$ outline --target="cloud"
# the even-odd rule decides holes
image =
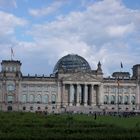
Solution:
[[[126,34],[130,33],[134,31],[134,24],[131,24],[131,23],[127,25],[116,25],[107,27],[106,30],[109,35],[113,37],[122,37]]]
[[[45,73],[52,73],[54,66],[58,59],[65,55],[69,53],[73,53],[78,54],[84,57],[91,65],[92,69],[96,69],[98,61],[100,60],[102,64],[104,75],[110,75],[115,69],[116,71],[120,70],[120,62],[122,61],[124,66],[124,70],[129,71],[133,64],[139,63],[140,45],[139,39],[140,35],[140,10],[135,10],[129,9],[119,0],[106,0],[102,1],[97,1],[90,5],[86,5],[86,9],[81,11],[73,11],[68,14],[59,16],[54,20],[50,22],[46,22],[38,24],[33,24],[30,29],[26,33],[33,38],[33,41],[29,42],[22,41],[22,42],[14,38],[8,41],[15,47],[16,53],[16,57],[20,59],[24,63],[23,71],[26,73]],[[4,21],[5,27],[1,22],[3,29],[0,33],[14,34],[15,26],[23,26],[26,22],[24,23],[21,18],[18,18],[12,15],[10,20],[8,21],[6,13],[4,13],[1,17],[2,17],[1,21]],[[36,11],[34,14],[30,11],[34,16],[44,16],[52,13],[56,11],[58,7],[52,4],[48,7],[51,7],[50,11],[42,12],[49,8],[37,9],[31,9]],[[5,54],[5,48],[2,53]],[[4,45],[8,46],[9,43]]]
[[[15,15],[5,12],[0,11],[0,22],[1,20],[0,25],[0,58],[5,59],[9,59],[8,57],[10,53],[10,47],[18,47],[17,44],[18,40],[17,42],[16,35],[16,28],[21,27],[23,27],[27,25],[28,23],[28,21],[24,19],[17,17]]]
[[[123,61],[128,64],[125,70],[128,70],[128,67],[136,63],[135,61],[138,56],[135,56],[135,48],[133,53],[131,48],[135,47],[128,44],[131,44],[135,38],[135,34],[140,34],[140,29],[138,23],[140,21],[139,14],[140,16],[140,11],[132,10],[126,8],[120,0],[104,0],[106,1],[101,1],[94,3],[86,8],[86,10],[81,12],[72,12],[66,16],[62,16],[51,22],[43,24],[34,25],[30,33],[33,37],[38,47],[37,48],[46,59],[48,60],[49,64],[53,66],[56,62],[57,58],[58,58],[69,53],[76,53],[86,58],[90,63],[93,69],[96,69],[96,66],[99,60],[103,63],[104,73],[109,74],[113,69],[111,68],[117,69],[121,61]],[[129,38],[131,35],[131,42],[129,42]]]
[[[64,3],[64,1],[63,1],[57,0],[59,1],[56,1],[52,3],[47,7],[44,7],[40,9],[29,9],[29,14],[32,16],[38,17],[47,16],[52,13],[57,11]]]
[[[0,23],[0,28],[1,26],[0,31],[0,36],[3,36],[13,34],[16,27],[19,26],[23,26],[28,23],[27,22],[27,21],[21,18],[19,18],[15,16],[12,14],[11,14],[4,12],[0,11],[0,21],[3,21],[1,22]]]
[[[0,8],[17,8],[17,5],[16,0],[0,0]]]

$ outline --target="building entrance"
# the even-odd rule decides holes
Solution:
[[[12,106],[8,106],[7,109],[8,111],[12,111]]]

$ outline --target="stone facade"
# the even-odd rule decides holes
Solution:
[[[72,58],[71,62],[74,62],[69,67],[65,69],[64,64],[59,64],[58,69],[55,65],[55,73],[51,74],[51,76],[37,76],[39,75],[32,76],[28,75],[26,76],[22,75],[21,68],[21,62],[13,60],[3,60],[1,64],[0,81],[0,110],[5,111],[29,111],[33,112],[38,111],[44,111],[49,113],[53,112],[58,113],[69,111],[77,112],[90,113],[97,111],[140,111],[140,65],[133,66],[133,74],[131,77],[127,72],[122,72],[114,73],[111,77],[107,78],[103,78],[103,73],[100,62],[98,64],[96,70],[91,70],[89,64],[87,69],[81,67],[81,69],[75,69],[76,60]],[[73,56],[79,59],[79,56]],[[80,67],[79,62],[78,63],[78,67]],[[58,62],[60,63],[60,59]]]

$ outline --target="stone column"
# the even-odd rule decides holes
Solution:
[[[5,110],[5,106],[4,108],[5,104],[6,101],[7,103],[7,96],[6,98],[7,94],[6,87],[6,82],[5,79],[2,83],[2,88],[1,86],[2,90],[2,94],[1,97],[2,95],[1,102],[1,110]]]
[[[101,84],[99,85],[98,98],[98,105],[102,105],[103,103],[103,84]]]
[[[81,87],[78,83],[77,85],[76,98],[76,106],[79,106],[80,105],[79,101],[80,97],[79,97],[81,90],[80,89]]]
[[[98,92],[97,87],[96,88],[93,84],[93,104],[96,105],[97,105],[97,96]]]
[[[65,102],[65,84],[63,84],[62,87],[62,105],[64,108]]]
[[[129,109],[132,110],[132,106],[131,99],[131,91],[132,93],[131,88],[129,88],[129,100],[128,105],[129,103]]]
[[[6,88],[6,81],[3,81],[2,84],[2,103],[5,102],[7,102],[7,96],[6,98],[7,93]]]
[[[129,100],[128,104],[131,105],[131,88],[129,88]]]
[[[94,100],[93,95],[94,97],[93,93],[94,95],[93,90],[93,85],[91,85],[90,96],[90,102],[91,104],[89,105],[93,106],[93,103],[94,101],[93,98]]]
[[[72,84],[70,84],[70,88],[69,97],[69,106],[72,106],[73,104],[73,100],[74,92],[74,88]]]
[[[108,104],[111,104],[111,88],[112,87],[108,86]]]
[[[62,96],[61,85],[62,84],[58,82],[57,87],[58,85],[57,94],[58,99],[57,97],[58,106],[61,107],[62,103],[62,97],[61,99]],[[29,99],[29,101],[30,101],[30,100]]]
[[[124,104],[124,97],[125,99],[123,87],[121,87],[122,94],[121,92],[122,96],[122,104]]]
[[[16,92],[15,90],[16,94],[15,92],[16,96],[15,99],[16,99],[15,103],[16,102],[17,109],[19,112],[20,108],[20,95],[21,97],[20,92],[20,85],[18,80],[15,82],[16,86]],[[27,102],[27,94],[26,96],[26,104]]]
[[[140,99],[139,101],[140,95],[139,96],[140,92],[140,88],[138,83],[137,82],[136,91],[136,95],[135,100],[136,98],[136,108],[139,109],[140,107]]]
[[[115,89],[115,104],[119,103],[118,102],[118,91],[116,87],[115,86],[116,91]]]
[[[87,106],[87,97],[88,89],[87,85],[84,85],[84,106]]]
[[[18,100],[19,87],[18,81],[16,81],[15,84],[15,95],[14,102],[17,103],[19,99]]]

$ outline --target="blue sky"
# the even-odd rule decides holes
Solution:
[[[112,74],[112,72],[120,70],[120,63],[122,62],[124,67],[122,71],[129,71],[130,73],[133,65],[140,63],[140,0],[0,0],[0,61],[10,59],[10,48],[12,47],[14,51],[14,59],[22,61],[22,70],[23,74],[43,74],[47,75],[51,74],[55,65],[59,58],[70,53],[81,55],[87,60],[93,69],[96,69],[98,61],[101,61],[104,74],[108,76]]]

